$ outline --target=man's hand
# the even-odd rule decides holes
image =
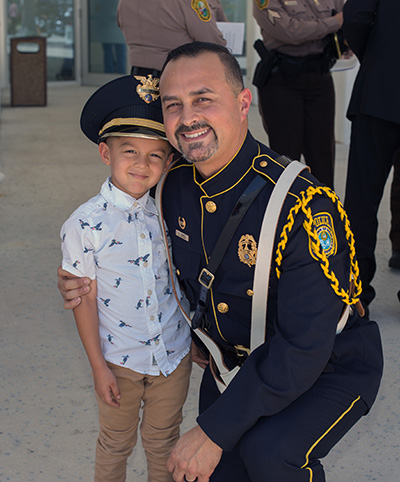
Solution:
[[[173,477],[176,482],[182,482],[186,479],[187,481],[208,482],[211,475],[221,459],[223,450],[209,438],[198,425],[180,438],[170,456],[167,463],[167,469],[172,473]]]
[[[57,272],[58,278],[58,282],[57,286],[64,300],[64,309],[73,309],[81,303],[81,297],[90,292],[90,285],[91,281],[90,278],[80,278],[73,276],[70,272],[63,270],[59,265]]]
[[[98,395],[103,402],[111,406],[118,408],[120,405],[119,400],[121,399],[121,395],[116,378],[112,371],[108,368],[107,364],[103,367],[93,370],[93,377],[94,381],[95,389]]]
[[[340,12],[334,15],[334,16],[336,19],[339,25],[339,28],[341,28],[343,24],[343,12]]]

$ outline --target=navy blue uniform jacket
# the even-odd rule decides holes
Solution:
[[[361,396],[370,408],[376,396],[382,372],[382,357],[379,331],[375,322],[362,320],[356,313],[351,317],[345,330],[336,336],[336,327],[344,304],[332,289],[319,264],[310,253],[308,236],[302,225],[304,217],[298,214],[283,255],[280,279],[276,275],[274,262],[272,267],[268,302],[266,342],[250,355],[237,375],[220,397],[198,417],[198,423],[211,439],[225,450],[231,450],[243,435],[263,416],[272,416],[281,411],[306,391],[320,378]],[[220,344],[241,344],[249,347],[251,308],[254,268],[242,262],[238,256],[239,240],[244,235],[252,235],[257,243],[263,215],[273,187],[283,169],[274,159],[278,156],[267,147],[257,142],[249,133],[240,151],[221,171],[204,182],[193,165],[184,160],[179,161],[168,174],[163,192],[163,210],[172,242],[173,256],[180,281],[194,307],[197,301],[199,286],[197,279],[200,271],[211,254],[216,240],[237,200],[254,176],[264,176],[267,183],[250,207],[232,239],[225,256],[216,274],[207,314],[211,324],[209,334]],[[332,217],[337,240],[336,254],[329,257],[330,265],[344,288],[349,289],[349,251],[342,222],[333,203],[324,196],[316,196],[310,204],[313,214],[328,213]],[[289,210],[298,198],[298,194],[318,182],[308,173],[296,180],[284,206],[277,233],[281,233]],[[212,200],[216,206],[215,212],[208,212],[205,205]],[[228,311],[222,314],[217,308],[220,303],[228,304]]]

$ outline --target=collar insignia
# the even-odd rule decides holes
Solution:
[[[179,216],[178,219],[178,224],[179,226],[183,231],[186,227],[186,221],[183,217]]]
[[[134,76],[136,80],[140,81],[143,84],[139,84],[136,88],[137,93],[142,100],[148,104],[158,99],[159,95],[159,89],[158,85],[159,81],[159,78],[154,78],[150,73],[147,77],[143,76]]]
[[[329,213],[325,212],[321,212],[313,216],[313,227],[315,230],[319,239],[321,247],[328,259],[331,256],[336,254],[337,250],[337,240],[336,236],[332,217]],[[309,243],[309,249],[310,253],[314,258],[318,260],[315,254],[310,242]]]
[[[246,264],[250,267],[255,265],[257,256],[257,243],[252,235],[247,234],[240,237],[238,248],[238,254],[240,262]]]
[[[192,0],[191,5],[192,9],[195,10],[199,18],[203,21],[209,21],[211,18],[211,11],[209,6],[207,0],[200,1],[198,0]]]

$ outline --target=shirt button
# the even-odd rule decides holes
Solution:
[[[136,207],[138,206],[138,203],[136,202],[134,202],[133,206]]]
[[[213,213],[217,210],[217,206],[215,202],[211,201],[208,201],[206,204],[206,209],[209,213]]]
[[[143,239],[147,236],[143,233],[140,234],[142,235],[140,235],[142,239]]]
[[[151,295],[152,294],[152,290],[148,290],[147,294],[148,292],[148,295]]]
[[[146,267],[148,266],[148,262],[146,260],[144,263],[143,261],[143,266]]]
[[[152,314],[150,317],[151,322],[152,321],[154,321],[154,317]]]
[[[252,291],[254,290],[248,289],[246,292],[248,296],[251,296],[249,297],[253,296],[254,292]]]
[[[218,311],[223,314],[227,313],[229,311],[229,307],[228,304],[224,303],[219,303],[217,306]]]
[[[176,272],[177,276],[181,276],[179,275],[181,274],[179,269],[176,269]]]

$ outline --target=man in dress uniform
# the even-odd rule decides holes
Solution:
[[[160,89],[166,130],[169,140],[184,156],[171,169],[163,184],[162,205],[170,237],[177,274],[193,308],[199,305],[201,286],[198,280],[199,274],[217,254],[214,249],[223,226],[230,221],[230,212],[243,212],[244,191],[252,200],[228,243],[203,307],[202,332],[219,346],[227,367],[242,366],[222,394],[217,387],[218,374],[212,361],[208,363],[198,348],[193,347],[193,359],[205,367],[200,394],[200,413],[195,427],[180,438],[167,465],[176,481],[259,482],[268,480],[291,482],[323,482],[325,478],[320,460],[372,406],[379,388],[383,365],[379,331],[376,323],[361,318],[354,306],[356,301],[349,287],[352,276],[358,293],[357,267],[349,229],[343,209],[332,191],[323,186],[308,172],[297,177],[283,205],[278,225],[270,274],[267,313],[262,320],[266,339],[246,358],[250,344],[252,300],[254,293],[253,281],[262,220],[275,185],[290,163],[254,139],[248,130],[247,114],[251,103],[251,92],[244,87],[239,64],[226,48],[213,44],[197,42],[177,48],[170,53],[161,76]],[[59,270],[59,286],[66,302],[65,307],[74,308],[88,287],[83,280],[65,280],[66,274]],[[352,307],[343,330],[337,335],[337,325],[343,311],[350,303]]]
[[[158,77],[162,66],[169,51],[182,44],[194,41],[208,41],[223,45],[227,44],[216,24],[217,21],[227,21],[226,17],[220,4],[219,0],[170,0],[166,1],[152,0],[120,0],[117,11],[117,22],[123,33],[129,49],[129,56],[133,75],[146,75],[151,74]]]
[[[398,31],[398,23],[400,16],[400,2],[393,2],[382,0],[350,0],[345,4],[343,30],[348,43],[360,61],[360,67],[354,86],[347,114],[352,124],[345,198],[345,205],[355,237],[360,270],[360,275],[363,285],[362,300],[366,307],[375,298],[375,290],[371,285],[376,269],[375,251],[378,225],[377,213],[391,168],[395,164],[395,173],[391,196],[392,226],[390,235],[393,253],[388,266],[400,269],[400,139],[400,65],[397,60],[400,46]]]
[[[334,34],[340,29],[342,22],[342,11],[344,0],[268,0],[253,0],[253,14],[260,27],[266,54],[271,57],[271,73],[262,85],[258,85],[259,107],[265,129],[268,135],[271,148],[298,161],[303,153],[307,165],[311,167],[311,172],[318,180],[332,188],[334,179],[335,143],[334,132],[335,96],[333,80],[329,70],[333,63],[328,47],[328,34]]]

